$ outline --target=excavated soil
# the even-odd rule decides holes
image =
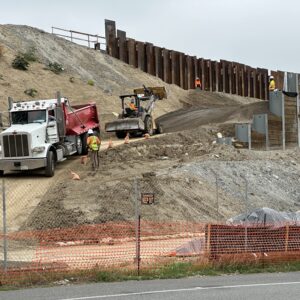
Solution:
[[[30,172],[19,175],[9,173],[6,177],[7,186],[11,187],[8,202],[8,222],[9,230],[59,228],[85,224],[103,223],[110,221],[134,220],[136,211],[135,199],[135,179],[138,184],[138,193],[154,193],[156,204],[140,207],[142,218],[152,220],[186,220],[190,221],[225,220],[250,208],[268,206],[275,209],[291,211],[299,210],[299,178],[300,158],[298,149],[289,149],[285,151],[253,151],[215,144],[216,134],[220,131],[225,137],[234,135],[234,122],[248,122],[254,113],[262,113],[267,111],[267,104],[259,100],[218,93],[194,90],[185,91],[174,85],[166,84],[157,78],[142,72],[104,54],[69,42],[34,28],[24,26],[0,25],[0,44],[4,50],[0,62],[0,110],[7,110],[6,99],[9,95],[16,99],[33,99],[52,98],[57,90],[70,98],[72,103],[85,103],[94,100],[98,106],[102,129],[105,122],[115,119],[112,112],[120,112],[119,94],[131,93],[133,88],[140,87],[144,84],[150,86],[165,86],[169,98],[156,102],[155,116],[164,129],[164,134],[145,139],[133,139],[127,144],[102,131],[103,144],[100,154],[100,168],[96,171],[91,171],[90,161],[83,165],[80,157],[72,157],[57,166],[55,178],[44,178],[36,172]],[[28,71],[12,70],[11,63],[18,50],[27,49],[31,46],[36,46],[38,61],[31,63]],[[65,71],[59,76],[44,68],[48,62],[57,62],[63,64]],[[38,91],[37,97],[30,98],[24,94],[24,89],[33,88]],[[112,137],[113,149],[107,149],[107,137]],[[249,192],[246,199],[244,192],[246,179],[249,185]],[[72,171],[80,176],[80,180],[71,179]],[[94,80],[94,86],[87,85],[88,80]]]

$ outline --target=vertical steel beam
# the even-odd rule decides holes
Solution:
[[[176,85],[180,86],[180,70],[179,72],[180,67],[179,56],[178,52],[174,51],[171,51],[171,76],[172,84],[176,84]]]
[[[184,89],[187,89],[186,80],[186,55],[182,53],[179,53],[179,66],[180,72],[179,70],[180,76],[180,87]]]
[[[163,77],[165,82],[167,83],[171,83],[171,75],[170,66],[171,68],[170,59],[170,51],[167,49],[163,49]]]
[[[208,59],[207,62],[208,78],[209,85],[208,86],[208,90],[210,91],[214,90],[212,88],[213,77],[212,68],[212,64],[211,60]]]
[[[194,65],[194,61],[192,57],[191,56],[187,56],[187,79],[188,89],[194,89],[195,87],[195,82]]]
[[[144,42],[137,41],[137,58],[138,68],[143,71],[146,71],[146,67],[145,50],[145,46]]]
[[[211,61],[210,64],[210,69],[211,79],[210,90],[212,91],[216,91],[216,78],[217,74],[216,73],[216,63],[215,61]]]
[[[153,44],[149,43],[146,43],[146,55],[147,69],[147,73],[152,74],[150,75],[155,75],[155,62],[154,49]]]
[[[105,28],[106,46],[106,51],[108,55],[114,56],[114,47],[116,36],[116,25],[115,21],[105,19]]]
[[[229,89],[228,93],[232,94],[232,89],[233,75],[232,77],[233,73],[232,62],[228,62],[228,75],[229,85]]]
[[[220,68],[220,64],[217,60],[215,63],[215,67],[216,81],[216,92],[219,92],[221,90],[220,85],[221,79]]]
[[[206,88],[206,74],[205,76],[206,66],[205,61],[202,57],[201,59],[201,74],[202,72],[201,76],[202,74],[201,78],[202,90],[205,90]]]
[[[117,30],[117,36],[119,43],[119,59],[124,62],[127,63],[128,63],[128,56],[127,45],[126,36],[126,32],[121,30]]]
[[[128,61],[129,65],[134,66],[132,67],[137,67],[137,63],[136,48],[136,41],[133,39],[128,39],[127,43],[128,53]]]
[[[154,49],[155,63],[155,75],[161,79],[163,79],[163,71],[162,54],[162,49],[160,47],[156,47],[155,45]]]

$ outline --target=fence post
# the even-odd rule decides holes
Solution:
[[[211,225],[210,222],[207,226],[207,240],[206,249],[209,256],[210,256],[211,246],[211,240],[210,242],[211,236]]]
[[[3,177],[2,180],[2,196],[3,206],[2,204],[3,212],[3,250],[3,256],[4,256],[3,260],[3,264],[4,272],[8,271],[7,270],[7,236],[6,217],[6,202],[5,185],[5,181]]]
[[[213,170],[210,171],[214,174],[216,182],[216,197],[217,213],[219,217],[219,200],[218,185],[218,174]]]
[[[138,182],[136,178],[135,178],[133,183],[134,185],[134,194],[133,199],[135,203],[135,230],[136,250],[136,254],[135,261],[137,265],[137,269],[138,275],[139,277],[140,271],[140,210],[139,203],[140,205],[138,194],[139,196],[138,187]]]
[[[245,201],[246,217],[247,217],[249,212],[248,201],[248,182],[245,176],[243,175],[241,175],[241,177],[245,182]],[[245,240],[244,244],[245,252],[247,252],[248,244],[248,220],[246,220],[245,225]]]
[[[285,239],[285,252],[289,251],[288,250],[289,236],[289,226],[290,225],[286,224]]]

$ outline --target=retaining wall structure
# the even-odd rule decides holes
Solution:
[[[109,20],[105,20],[106,52],[111,56],[121,60],[128,64],[152,75],[158,77],[167,83],[177,85],[184,89],[195,89],[195,78],[199,77],[201,81],[203,90],[228,93],[248,97],[253,97],[264,100],[268,100],[268,70],[263,68],[254,68],[250,66],[234,62],[224,60],[216,61],[189,55],[176,51],[156,46],[151,43],[138,41],[127,37],[125,31],[117,30],[115,21]],[[279,86],[283,84],[283,72],[279,71],[271,71],[271,72]]]

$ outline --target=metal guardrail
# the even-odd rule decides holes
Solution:
[[[62,28],[54,27],[52,25],[51,29],[52,29],[51,33],[57,36],[59,36],[67,39],[71,41],[71,42],[75,42],[81,45],[87,45],[90,49],[92,45],[95,50],[105,50],[106,46],[106,41],[105,37],[95,34],[84,33],[82,32],[71,30],[67,30]],[[80,42],[84,42],[85,43],[80,43]]]

